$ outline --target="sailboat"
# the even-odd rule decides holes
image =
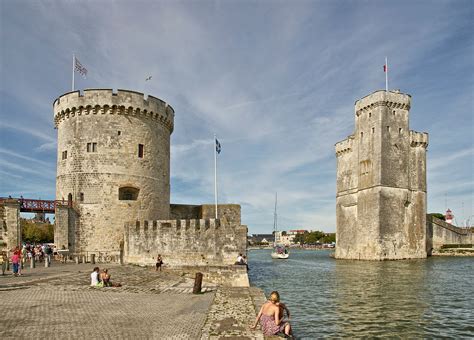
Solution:
[[[285,246],[283,245],[278,245],[276,241],[276,235],[278,230],[277,221],[277,192],[275,195],[275,200],[274,221],[274,240],[273,245],[274,247],[271,256],[274,259],[286,259],[289,257],[289,253]]]

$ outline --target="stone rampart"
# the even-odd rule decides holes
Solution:
[[[175,268],[185,266],[222,266],[234,264],[238,254],[246,252],[246,243],[247,227],[234,223],[223,223],[219,220],[211,219],[192,219],[190,220],[139,220],[125,224],[124,241],[124,259],[125,263],[145,265],[154,265],[157,255],[161,254],[166,265]]]
[[[442,245],[457,244],[474,244],[473,232],[468,229],[460,228],[450,224],[442,220],[437,218],[430,214],[427,214],[427,250],[428,254],[431,254],[432,250],[436,250],[441,249]]]

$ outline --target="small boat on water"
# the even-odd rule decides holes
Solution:
[[[277,223],[277,194],[276,192],[275,199],[274,222],[274,248],[271,254],[272,259],[288,259],[289,257],[289,252],[287,248],[283,245],[277,245],[276,239],[276,235],[278,230]]]
[[[271,254],[271,257],[274,259],[286,259],[289,257],[289,253],[287,249],[283,246],[276,246]]]

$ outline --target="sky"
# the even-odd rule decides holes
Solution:
[[[200,204],[214,202],[214,170],[213,135],[217,134],[223,150],[218,157],[219,203],[239,203],[242,208],[242,223],[248,225],[249,233],[269,233],[273,230],[274,194],[278,193],[278,229],[312,229],[335,232],[336,161],[334,144],[354,132],[354,101],[385,87],[384,61],[387,55],[389,66],[389,87],[411,95],[410,129],[430,133],[427,157],[428,212],[444,212],[448,206],[453,211],[458,225],[474,220],[474,37],[474,1],[383,1],[284,1],[272,0],[248,1],[122,1],[48,1],[0,0],[0,196],[54,199],[57,151],[52,106],[54,99],[71,90],[73,52],[88,71],[87,79],[76,75],[76,89],[97,88],[129,89],[153,95],[169,103],[175,110],[175,128],[171,138],[171,203]]]

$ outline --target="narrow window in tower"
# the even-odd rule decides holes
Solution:
[[[139,158],[143,158],[144,156],[144,146],[143,144],[139,144],[138,147],[138,156]]]
[[[369,118],[371,118],[371,112],[369,112]]]
[[[68,150],[62,152],[62,160],[68,159],[67,158],[67,151]]]
[[[401,135],[403,131],[402,128],[399,128],[399,134]]]
[[[363,138],[363,132],[361,132],[360,135],[361,141]]]
[[[372,133],[375,133],[375,129],[376,128],[372,127]]]
[[[123,187],[119,188],[119,200],[137,200],[138,198],[139,193],[139,189],[132,187]]]
[[[97,152],[97,143],[87,143],[87,152]]]
[[[395,110],[391,113],[394,115],[395,115],[396,111]]]
[[[84,193],[81,192],[79,195],[79,199],[82,203],[84,200]]]
[[[121,131],[117,131],[117,135],[120,136],[121,135]]]
[[[390,132],[390,126],[386,126],[387,132]]]

